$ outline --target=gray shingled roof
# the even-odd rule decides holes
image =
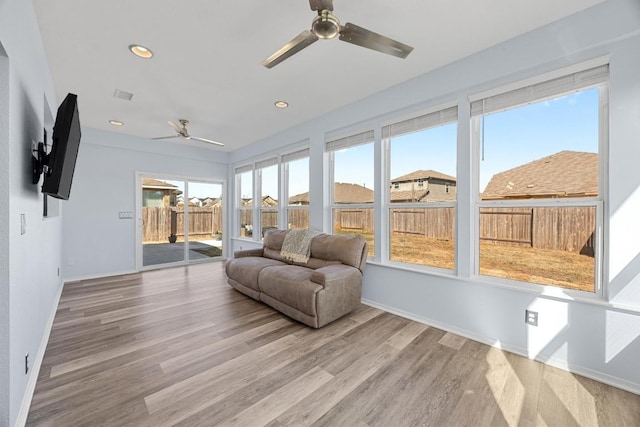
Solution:
[[[414,181],[420,179],[427,179],[432,178],[451,181],[452,182],[456,182],[456,178],[452,176],[436,171],[431,170],[418,170],[391,180],[391,183],[399,182]]]
[[[168,183],[164,181],[148,178],[143,178],[142,181],[142,187],[145,188],[169,189],[177,189],[178,187],[172,184]]]
[[[423,198],[427,196],[428,190],[423,190],[413,191],[409,190],[403,191],[391,189],[390,194],[389,192],[391,202],[396,202],[400,201],[405,202],[414,202],[422,200]]]
[[[373,203],[374,199],[374,191],[358,184],[344,183],[335,183],[335,190],[334,195],[335,199],[335,203]],[[289,203],[296,203],[309,204],[309,193],[307,192],[289,197]]]
[[[493,176],[482,195],[483,199],[518,198],[529,197],[569,197],[596,196],[598,192],[598,153],[567,151],[557,153],[497,174]]]

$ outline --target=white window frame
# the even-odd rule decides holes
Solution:
[[[254,166],[255,184],[254,193],[257,197],[256,198],[257,203],[254,203],[255,214],[254,216],[257,220],[253,228],[253,236],[255,240],[262,240],[263,236],[262,217],[262,213],[269,212],[275,212],[278,216],[277,227],[280,227],[281,221],[281,217],[280,206],[282,197],[280,196],[281,190],[281,164],[278,156],[272,156],[262,160],[256,161]],[[274,195],[277,197],[278,204],[273,207],[266,207],[262,206],[262,196],[263,170],[274,165],[276,168],[276,178],[278,181],[276,185],[278,194]]]
[[[282,226],[285,230],[289,228],[289,212],[295,210],[308,211],[310,215],[311,201],[309,198],[309,205],[289,205],[289,198],[290,196],[289,191],[289,163],[295,161],[305,159],[310,163],[310,151],[308,147],[299,150],[283,154],[281,158],[282,172],[282,179],[281,177],[283,199],[281,205],[281,210]],[[310,181],[307,186],[310,192]]]
[[[456,103],[442,105],[404,120],[394,121],[382,126],[382,143],[385,154],[385,177],[387,184],[391,184],[390,170],[391,166],[391,137],[429,130],[430,129],[455,123],[458,127],[458,107]],[[454,265],[452,269],[438,267],[391,260],[391,252],[392,230],[391,221],[393,217],[393,209],[454,208],[454,230],[458,227],[455,223],[457,207],[457,195],[455,201],[391,203],[391,185],[386,185],[387,193],[383,207],[385,214],[382,220],[386,221],[387,234],[384,238],[385,251],[384,263],[391,265],[403,266],[426,271],[437,272],[449,275],[457,273],[457,259],[456,250],[454,249]],[[453,234],[454,248],[458,245],[457,232]],[[457,163],[457,140],[453,142],[456,144],[456,159]],[[424,183],[417,185],[424,188]]]
[[[329,185],[329,198],[330,202],[328,215],[330,217],[328,222],[331,228],[330,233],[333,233],[335,229],[334,218],[334,209],[369,209],[373,210],[375,216],[376,205],[375,200],[375,186],[374,189],[374,200],[370,203],[357,203],[343,204],[335,202],[335,152],[340,150],[352,148],[361,145],[371,144],[374,151],[374,159],[372,159],[375,163],[375,139],[374,130],[370,128],[360,132],[355,131],[345,136],[336,137],[328,136],[325,140],[325,149],[329,157],[329,175],[328,179]],[[374,221],[373,231],[375,239],[375,219]],[[375,258],[375,256],[368,256],[369,260]],[[374,175],[374,182],[378,179]]]
[[[474,228],[473,232],[474,258],[473,279],[480,281],[488,281],[516,288],[537,291],[543,290],[551,294],[562,293],[580,298],[586,296],[606,297],[606,292],[604,288],[606,269],[604,262],[605,258],[604,237],[607,232],[604,206],[608,199],[607,182],[608,171],[609,81],[608,64],[566,73],[555,73],[554,77],[531,84],[511,85],[505,91],[493,90],[491,95],[470,97],[471,109],[471,133],[475,171],[473,178],[473,195],[474,199],[473,218]],[[512,200],[506,201],[482,201],[479,196],[480,168],[483,118],[485,114],[506,111],[572,93],[582,92],[594,88],[599,88],[599,116],[598,120],[599,132],[598,150],[599,164],[599,180],[598,197]],[[482,208],[500,207],[509,208],[536,207],[559,207],[587,207],[591,206],[596,208],[596,219],[594,235],[594,292],[582,291],[551,285],[480,275],[480,212]]]
[[[250,238],[246,236],[241,236],[240,231],[242,224],[242,211],[250,211],[252,220],[252,234],[251,239],[254,239],[255,234],[253,234],[253,230],[255,222],[255,216],[254,212],[255,204],[255,176],[253,164],[247,164],[236,167],[234,171],[235,193],[234,209],[235,213],[234,217],[235,219],[234,231],[232,235],[238,238]],[[241,175],[248,172],[249,172],[252,180],[252,207],[248,208],[242,205],[242,196]]]

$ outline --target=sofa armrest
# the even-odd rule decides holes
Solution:
[[[259,257],[263,256],[263,248],[258,248],[256,249],[252,249],[236,251],[234,253],[234,258],[251,257]]]
[[[358,268],[342,264],[336,264],[319,268],[313,271],[310,278],[314,282],[326,288],[329,288],[335,286],[344,286],[351,282],[357,285],[361,285],[362,274]]]
[[[346,314],[358,306],[361,301],[362,282],[363,276],[361,272],[358,268],[343,264],[337,264],[316,269],[311,274],[311,281],[324,287],[316,293],[317,327],[320,327]]]

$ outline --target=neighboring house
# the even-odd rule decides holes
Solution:
[[[405,202],[452,201],[456,199],[456,178],[433,170],[418,170],[391,180],[390,187],[390,202]]]
[[[374,201],[374,191],[358,184],[342,183],[335,183],[334,192],[334,203],[339,204],[371,203]],[[309,193],[307,192],[289,197],[289,205],[296,206],[309,205]]]
[[[142,193],[143,207],[165,207],[176,206],[178,203],[178,196],[182,194],[182,191],[178,189],[178,187],[164,181],[148,178],[142,178]]]
[[[210,197],[209,197],[202,200],[202,206],[205,207],[221,207],[222,205],[222,198]]]
[[[344,183],[335,183],[334,192],[334,203],[339,204],[374,203],[374,191],[358,184]]]
[[[289,205],[292,206],[305,206],[309,205],[309,194],[310,193],[307,192],[299,194],[289,197]]]
[[[535,198],[594,197],[598,195],[598,154],[594,153],[567,151],[557,153],[494,175],[487,185],[482,195],[483,200]]]
[[[208,207],[219,206],[221,202],[219,199],[215,198],[207,197],[208,198],[201,199],[202,205],[204,207]]]
[[[262,197],[261,207],[278,207],[278,201],[270,196],[269,195]],[[253,206],[253,200],[250,198],[241,198],[242,207],[248,208]],[[220,205],[220,201],[216,204]]]
[[[279,205],[278,204],[277,200],[268,195],[262,198],[262,202],[261,206],[264,207],[276,207]]]

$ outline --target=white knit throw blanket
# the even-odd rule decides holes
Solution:
[[[294,229],[288,231],[284,239],[280,254],[282,257],[293,262],[306,263],[310,256],[311,240],[321,232],[305,229]]]

